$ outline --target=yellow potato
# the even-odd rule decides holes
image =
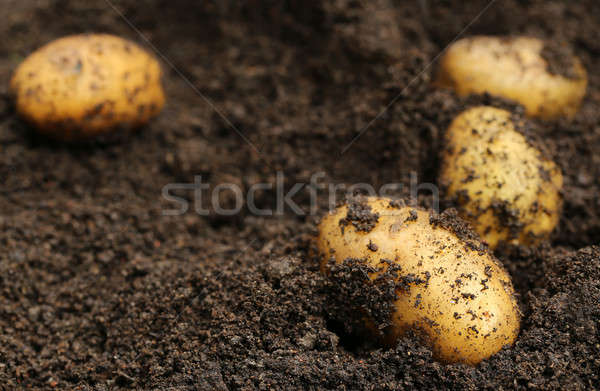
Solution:
[[[441,59],[437,81],[437,85],[454,89],[459,96],[485,93],[513,100],[523,105],[528,115],[549,119],[563,116],[570,117],[575,115],[585,94],[587,83],[587,74],[580,61],[564,48],[553,49],[552,45],[546,45],[541,39],[526,37],[504,37],[477,36],[459,40],[450,47]]]
[[[440,183],[449,198],[453,198],[459,209],[461,216],[470,221],[478,233],[493,249],[502,241],[518,244],[533,245],[548,237],[559,221],[562,205],[560,192],[563,182],[561,171],[553,162],[549,160],[520,133],[515,128],[523,121],[512,117],[509,111],[483,106],[469,109],[455,118],[447,131],[445,149],[442,154],[440,173]]]
[[[41,132],[56,139],[69,140],[85,139],[120,129],[126,130],[138,127],[160,112],[164,104],[165,98],[161,83],[161,71],[159,63],[150,55],[136,44],[118,37],[104,34],[70,36],[56,40],[42,47],[27,57],[16,70],[10,82],[10,90],[15,99],[17,112]]]
[[[368,275],[373,280],[388,267],[386,262],[390,261],[401,268],[397,281],[402,282],[398,289],[392,316],[392,325],[387,332],[393,341],[409,330],[420,331],[432,348],[436,358],[444,362],[462,362],[474,365],[499,351],[503,346],[512,344],[517,337],[520,325],[520,315],[515,299],[510,277],[497,260],[478,243],[459,237],[451,228],[432,222],[430,213],[401,205],[388,199],[371,197],[355,201],[341,207],[323,218],[319,226],[317,245],[322,261],[322,271],[327,272],[328,261],[333,257],[336,263],[341,263],[350,258],[359,259],[367,266],[382,270]]]

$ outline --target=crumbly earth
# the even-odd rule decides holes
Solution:
[[[168,58],[181,74],[164,65],[167,106],[161,116],[140,132],[116,141],[74,145],[58,144],[37,136],[15,116],[6,92],[11,73],[27,54],[50,40],[75,32],[108,32],[145,44],[104,0],[3,0],[0,48],[0,384],[7,389],[204,389],[208,390],[247,389],[588,389],[600,388],[600,248],[595,246],[600,240],[600,74],[600,3],[596,1],[508,0],[494,2],[472,25],[468,25],[490,1],[274,1],[268,0],[191,2],[184,0],[115,1],[111,2]],[[215,213],[208,194],[196,202],[192,190],[173,191],[190,206],[183,215],[163,215],[183,206],[163,197],[163,187],[171,183],[194,183],[194,176],[209,184],[234,183],[244,190],[257,183],[277,183],[278,171],[284,173],[286,190],[320,172],[319,184],[404,184],[391,195],[408,196],[413,172],[420,183],[435,182],[443,132],[455,114],[473,104],[511,105],[489,97],[458,98],[451,93],[430,87],[436,55],[468,24],[465,34],[527,34],[571,44],[589,72],[589,88],[582,109],[573,121],[538,122],[540,135],[565,176],[563,217],[554,238],[537,249],[501,248],[496,253],[513,277],[524,318],[518,342],[476,367],[437,364],[415,336],[407,336],[392,348],[383,348],[357,335],[334,319],[335,291],[356,280],[342,278],[337,286],[320,274],[312,242],[318,216],[326,211],[330,200],[320,186],[315,210],[310,210],[311,193],[305,186],[292,197],[303,213],[296,213],[288,206],[270,216],[250,212],[247,208],[231,216]],[[276,209],[276,189],[256,191],[255,207]],[[223,191],[219,203],[224,209],[236,206],[236,195]],[[430,207],[432,196],[423,190],[418,203]],[[374,289],[389,295],[384,281]],[[345,148],[367,125],[369,129]]]
[[[377,223],[379,219],[379,214],[375,212],[372,212],[371,207],[365,202],[359,198],[351,197],[348,201],[348,210],[346,216],[338,222],[343,232],[344,228],[349,225],[354,226],[357,231],[364,232],[370,232]]]
[[[548,71],[552,74],[562,76],[571,79],[577,79],[580,77],[575,70],[575,63],[573,60],[573,52],[571,46],[564,42],[560,43],[553,40],[552,41],[546,42],[542,50],[541,55],[547,62]]]

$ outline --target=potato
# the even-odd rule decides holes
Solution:
[[[562,205],[561,191],[563,180],[560,169],[527,140],[515,127],[523,125],[523,121],[512,116],[508,111],[491,107],[483,106],[469,109],[455,118],[446,134],[445,148],[441,155],[440,182],[447,196],[457,204],[462,217],[470,221],[475,229],[493,249],[502,241],[518,244],[534,245],[547,238],[559,222]]]
[[[587,74],[580,62],[566,47],[558,47],[553,44],[545,44],[541,39],[526,37],[504,37],[477,36],[459,40],[450,47],[441,59],[437,81],[438,86],[452,88],[461,96],[486,93],[516,101],[524,106],[528,115],[547,119],[561,117],[573,117],[578,110],[585,93],[587,82]]]
[[[509,275],[492,255],[479,243],[459,237],[453,229],[435,223],[429,212],[404,206],[385,198],[370,197],[348,203],[323,218],[319,226],[317,245],[321,258],[322,271],[327,272],[328,261],[332,258],[339,264],[349,259],[360,259],[364,265],[381,270],[368,275],[372,281],[388,267],[388,261],[400,267],[399,281],[389,332],[392,342],[410,330],[421,331],[437,359],[447,363],[462,362],[474,365],[515,341],[520,327],[520,314],[514,296],[514,292]]]
[[[161,83],[161,71],[159,63],[150,55],[136,44],[115,36],[104,34],[70,36],[56,40],[42,47],[27,57],[14,73],[10,83],[10,90],[15,99],[17,112],[42,133],[61,140],[73,140],[86,139],[120,129],[128,130],[146,123],[162,109],[165,99]]]

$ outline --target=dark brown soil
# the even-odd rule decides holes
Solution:
[[[353,197],[348,200],[348,208],[346,216],[339,221],[340,227],[343,232],[345,226],[351,225],[354,226],[357,231],[365,232],[369,232],[376,226],[379,219],[379,214],[375,212],[372,212],[371,208],[365,201],[360,198],[355,198]]]
[[[577,74],[573,57],[574,54],[568,44],[564,42],[560,43],[552,40],[546,42],[542,50],[541,55],[547,63],[547,69],[549,73],[562,76],[571,79],[579,79],[580,75]]]
[[[255,183],[276,183],[278,170],[284,172],[287,190],[296,182],[308,183],[313,173],[324,172],[319,183],[404,183],[394,195],[408,196],[412,171],[420,182],[436,182],[437,156],[444,130],[453,116],[469,105],[491,103],[516,109],[489,96],[462,99],[429,86],[435,67],[428,64],[489,2],[485,0],[461,1],[290,1],[253,0],[245,2],[219,1],[113,0],[116,6],[174,65],[181,74],[164,65],[168,104],[162,115],[147,128],[120,141],[67,146],[37,137],[13,114],[6,91],[11,72],[27,54],[48,41],[75,32],[110,32],[145,44],[105,0],[1,0],[0,43],[0,385],[6,389],[332,389],[600,389],[600,247],[600,155],[600,3],[596,1],[503,0],[494,2],[464,34],[526,34],[570,44],[590,72],[588,96],[574,121],[539,123],[538,132],[565,175],[565,212],[555,237],[539,249],[505,248],[497,253],[514,280],[525,318],[518,342],[476,367],[437,364],[415,336],[407,336],[392,348],[377,347],[348,332],[330,313],[336,298],[310,252],[318,215],[327,210],[327,197],[319,197],[316,215],[309,214],[310,193],[302,188],[293,199],[307,214],[255,215],[246,210],[233,216],[195,214],[193,208],[181,216],[165,216],[162,212],[175,206],[161,195],[164,185],[175,182],[193,183],[195,174],[213,185],[229,181],[246,189]],[[260,208],[275,207],[275,189],[257,192],[255,203]],[[345,152],[341,152],[393,99],[393,103]],[[206,96],[231,123],[226,122],[181,76]],[[235,205],[235,197],[223,192],[222,207]],[[432,198],[425,192],[419,200],[426,207]],[[177,193],[192,203],[190,190]],[[384,280],[377,290],[390,293]],[[206,197],[197,207],[211,205]],[[246,143],[232,125],[252,143]]]

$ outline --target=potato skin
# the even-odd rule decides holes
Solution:
[[[145,124],[163,108],[165,98],[161,83],[161,71],[159,63],[144,50],[134,43],[115,36],[103,34],[69,36],[53,41],[37,50],[25,59],[15,71],[10,83],[10,90],[15,99],[17,112],[42,133],[54,138],[68,141],[86,139],[109,133],[118,129],[128,130]]]
[[[542,55],[544,43],[541,39],[526,37],[504,37],[476,36],[459,40],[450,47],[441,60],[436,82],[439,86],[454,89],[459,96],[487,93],[516,101],[524,106],[528,115],[548,119],[563,117],[572,118],[579,108],[587,87],[587,74],[578,58],[572,57],[567,60],[572,61],[571,78],[550,73],[547,62]]]
[[[525,137],[515,129],[514,117],[508,111],[491,107],[483,106],[466,110],[454,119],[446,134],[445,149],[442,154],[439,181],[447,196],[454,199],[462,217],[471,222],[478,233],[494,249],[502,240],[515,244],[534,245],[547,238],[559,222],[562,205],[560,192],[563,182],[562,172],[552,161],[545,158],[539,150],[529,144]]]
[[[474,365],[499,351],[503,346],[512,344],[518,335],[520,324],[520,315],[514,296],[514,292],[509,275],[491,254],[469,245],[448,229],[432,223],[428,212],[395,204],[388,199],[371,197],[364,200],[363,204],[376,219],[366,231],[360,224],[346,224],[350,206],[344,205],[322,219],[319,228],[317,247],[322,258],[322,271],[327,272],[327,262],[333,257],[336,263],[341,263],[348,258],[359,259],[368,267],[386,269],[385,260],[392,261],[402,269],[398,280],[409,281],[408,288],[398,289],[389,333],[392,342],[411,329],[421,331],[432,348],[435,356],[438,360],[449,363],[461,362]],[[374,272],[369,277],[374,280],[380,272]]]

